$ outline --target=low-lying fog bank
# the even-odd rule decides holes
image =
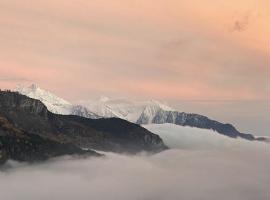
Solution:
[[[225,149],[234,147],[245,146],[249,146],[252,142],[252,144],[256,144],[255,140],[253,142],[240,138],[234,139],[216,132],[212,130],[196,128],[189,127],[185,127],[173,124],[150,124],[148,125],[144,125],[144,129],[145,128],[154,133],[160,136],[163,140],[165,144],[171,148],[184,149],[194,150],[194,149],[198,150],[202,150]],[[264,146],[263,142],[259,142],[258,145]]]
[[[52,160],[42,164],[34,165],[21,164],[12,162],[7,163],[12,167],[10,169],[0,172],[0,177],[1,199],[6,200],[72,200],[76,199],[81,200],[173,200],[177,200],[181,199],[188,200],[266,200],[270,199],[270,174],[269,176],[270,163],[269,159],[270,153],[269,145],[256,142],[253,143],[225,138],[226,142],[219,141],[219,145],[213,145],[214,148],[206,148],[200,144],[201,139],[195,138],[195,141],[187,138],[182,140],[185,145],[183,149],[180,140],[177,135],[173,135],[165,139],[163,134],[162,136],[168,144],[175,148],[152,156],[143,155],[131,156],[119,155],[110,153],[104,158],[92,158],[84,159],[68,157],[64,157]],[[207,146],[211,146],[212,142],[217,141],[209,136]]]

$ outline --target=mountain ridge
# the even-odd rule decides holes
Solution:
[[[3,164],[9,159],[26,162],[37,162],[46,160],[50,158],[59,156],[68,155],[75,155],[96,156],[100,156],[102,155],[90,150],[84,150],[72,144],[66,143],[62,143],[56,140],[40,136],[41,135],[31,134],[19,128],[14,125],[4,116],[0,113],[0,164]]]
[[[86,108],[80,105],[74,105],[62,98],[61,98],[50,92],[42,89],[36,84],[33,84],[28,87],[25,87],[20,85],[16,87],[15,91],[19,93],[27,96],[31,98],[39,100],[43,103],[45,104],[49,111],[56,114],[69,115],[78,115],[84,117],[95,119],[100,117]]]
[[[131,101],[124,99],[111,99],[107,97],[103,97],[98,101],[89,101],[80,103],[83,105],[72,106],[75,108],[71,113],[72,114],[89,118],[110,118],[114,117],[123,119],[141,125],[155,123],[153,124],[158,124],[171,123],[182,126],[187,126],[213,130],[218,133],[232,138],[236,138],[238,137],[249,140],[267,140],[263,137],[256,137],[251,134],[242,133],[236,129],[233,125],[219,122],[202,115],[182,112],[176,110],[164,104],[154,100],[137,102]],[[27,90],[32,90],[39,87],[31,85]],[[33,95],[38,99],[42,101],[42,98],[37,95]],[[95,113],[93,114],[87,114],[89,113]]]
[[[2,125],[0,123],[0,132],[1,136],[0,141],[0,157],[5,157],[3,152],[10,152],[9,155],[16,155],[10,153],[14,152],[12,145],[18,146],[20,150],[23,149],[23,156],[26,156],[27,149],[25,143],[15,143],[20,136],[11,135],[12,130],[16,130],[31,138],[26,142],[31,143],[32,139],[35,141],[40,141],[41,146],[37,145],[36,148],[41,148],[44,143],[44,152],[42,149],[40,156],[44,154],[49,156],[58,155],[57,152],[61,153],[60,155],[66,154],[60,149],[73,149],[74,153],[76,152],[83,153],[82,149],[91,149],[96,150],[129,153],[134,154],[142,151],[153,152],[158,152],[167,149],[160,137],[141,127],[140,126],[118,118],[104,119],[91,119],[73,115],[60,115],[51,113],[41,101],[22,95],[16,92],[0,91],[0,115],[5,123]],[[55,146],[56,152],[45,152],[50,145]],[[8,124],[11,129],[7,130],[5,128],[5,124]],[[12,139],[12,144],[6,141]],[[35,144],[33,141],[33,147]]]

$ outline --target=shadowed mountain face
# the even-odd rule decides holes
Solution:
[[[233,138],[241,138],[252,141],[254,140],[263,141],[267,141],[267,138],[261,137],[255,137],[255,136],[251,134],[243,133],[239,132],[234,126],[230,124],[226,124],[210,119],[207,117],[202,115],[185,113],[183,112],[161,110],[161,109],[156,112],[154,116],[153,116],[150,120],[148,115],[143,113],[140,117],[137,122],[139,124],[163,124],[167,123],[174,124],[182,126],[186,126],[212,130],[223,135]]]
[[[10,135],[11,130],[18,130],[32,139],[31,142],[35,146],[40,147],[36,141],[43,139],[45,140],[54,141],[57,143],[71,144],[76,147],[106,151],[123,152],[134,153],[142,151],[151,151],[155,152],[167,149],[160,137],[135,124],[116,118],[106,119],[89,119],[76,116],[60,115],[54,114],[48,111],[44,104],[37,100],[12,92],[0,92],[0,114],[2,118],[11,128],[1,132],[3,148],[7,144],[16,142],[17,135]],[[44,146],[46,152],[47,147],[50,149],[48,144]],[[23,159],[16,158],[19,160],[25,160]],[[62,147],[66,150],[66,146]],[[20,143],[19,146],[24,144]]]
[[[172,111],[158,110],[150,122],[148,115],[144,115],[144,113],[141,115],[137,122],[139,124],[150,124],[148,123],[159,124],[170,123],[182,126],[197,127],[195,128],[208,129],[213,130],[221,134],[232,138],[236,138],[238,137],[249,140],[266,140],[266,138],[256,138],[251,134],[242,133],[237,130],[233,125],[229,124],[224,124],[220,122],[213,120],[212,120],[207,117],[201,115],[195,114],[190,114],[182,112],[174,111]]]
[[[36,135],[28,133],[22,130],[17,128],[12,124],[4,117],[0,115],[0,164],[5,162],[7,159],[11,159],[19,161],[26,161],[30,162],[35,161],[41,161],[53,157],[65,155],[72,155],[76,154],[81,155],[96,156],[100,155],[90,150],[83,150],[71,144],[66,144],[53,140]]]

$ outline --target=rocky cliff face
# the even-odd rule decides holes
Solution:
[[[97,150],[134,153],[142,151],[160,151],[166,149],[166,147],[160,137],[135,124],[119,119],[114,118],[110,119],[89,119],[76,116],[67,116],[54,114],[48,111],[46,107],[39,100],[35,100],[17,93],[9,92],[0,92],[0,115],[7,119],[10,124],[16,129],[22,130],[33,138],[32,145],[36,144],[36,137],[50,140],[65,144],[68,143],[81,148],[95,149]],[[11,144],[15,142],[14,137],[10,138],[6,135],[2,142],[2,147],[6,144]],[[23,143],[19,143],[18,146],[26,147]],[[17,152],[13,155],[18,155],[19,150]],[[40,144],[35,147],[39,148]],[[45,150],[48,146],[44,146]]]

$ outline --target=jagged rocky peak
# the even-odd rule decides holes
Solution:
[[[37,99],[43,102],[51,112],[58,114],[69,114],[70,108],[71,110],[72,105],[71,103],[65,100],[46,90],[41,89],[37,84],[32,84],[31,86],[25,87],[21,85],[22,86],[16,86],[18,87],[14,90],[16,91],[31,98],[36,99]]]
[[[164,112],[168,111],[170,112],[175,111],[174,109],[166,105],[154,100],[151,100],[145,104],[144,108],[141,114],[137,120],[137,123],[140,124],[149,124],[154,122],[154,120],[157,116],[161,117],[161,113]],[[164,122],[165,123],[166,123],[165,119]]]

